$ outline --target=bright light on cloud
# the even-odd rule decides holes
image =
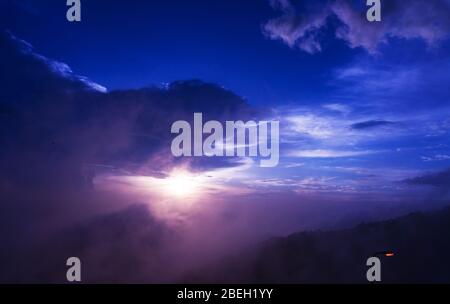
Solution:
[[[179,200],[196,200],[205,197],[206,195],[218,193],[225,194],[230,194],[230,189],[233,189],[232,193],[236,193],[235,189],[230,185],[246,179],[246,172],[252,167],[254,162],[249,158],[244,158],[237,162],[235,166],[224,168],[215,169],[199,172],[193,171],[186,166],[174,168],[169,172],[162,172],[157,176],[133,175],[123,175],[107,174],[96,176],[94,182],[96,189],[110,190],[124,192],[136,192],[144,196],[155,196],[162,199]]]
[[[97,188],[104,189],[113,189],[121,191],[127,191],[136,192],[146,196],[155,196],[162,199],[181,200],[190,200],[199,197],[205,190],[205,185],[207,177],[205,174],[194,174],[185,169],[175,169],[167,175],[161,177],[133,175],[129,176],[117,176],[113,175],[101,176],[97,178],[95,183]]]
[[[173,196],[179,198],[184,198],[188,197],[193,196],[200,190],[201,182],[201,177],[190,174],[186,171],[176,171],[171,173],[167,178],[160,179],[161,186],[163,191],[169,196]]]

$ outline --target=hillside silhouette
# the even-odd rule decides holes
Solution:
[[[424,213],[414,213],[395,219],[371,223],[363,223],[351,229],[332,231],[321,231],[301,232],[285,237],[273,238],[240,255],[227,258],[215,265],[210,265],[204,269],[189,274],[184,280],[190,282],[253,283],[366,283],[366,259],[378,252],[390,250],[396,254],[392,257],[381,257],[382,267],[382,282],[387,283],[450,283],[450,206],[442,210]]]

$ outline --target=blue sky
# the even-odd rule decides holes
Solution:
[[[27,10],[20,13],[21,17],[14,20],[14,32],[20,37],[31,43],[41,52],[47,56],[70,64],[75,72],[89,77],[111,89],[135,88],[183,79],[197,78],[219,83],[246,97],[253,103],[282,103],[286,101],[295,101],[308,97],[317,97],[317,93],[328,89],[323,85],[331,68],[351,62],[351,57],[361,52],[346,48],[344,42],[330,41],[327,52],[314,56],[293,50],[280,43],[275,43],[262,34],[263,23],[277,15],[267,1],[250,1],[243,3],[235,1],[166,1],[162,2],[133,0],[126,5],[104,1],[93,1],[83,4],[83,23],[70,25],[65,19],[66,5],[57,5],[52,1],[22,1]]]

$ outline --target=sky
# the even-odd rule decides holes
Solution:
[[[370,219],[393,217],[403,213],[445,205],[449,196],[450,164],[450,92],[447,87],[450,80],[450,2],[446,0],[383,1],[381,22],[369,23],[365,17],[365,0],[297,1],[292,0],[250,1],[117,1],[96,0],[82,1],[82,22],[67,22],[65,1],[24,1],[0,0],[0,56],[1,63],[0,116],[1,120],[0,185],[2,192],[2,231],[12,231],[2,242],[12,250],[4,254],[11,258],[18,252],[46,251],[34,242],[57,242],[63,230],[69,238],[54,255],[63,255],[78,242],[84,244],[75,250],[93,262],[111,243],[102,239],[114,238],[124,259],[133,259],[137,265],[145,264],[138,276],[130,272],[124,281],[170,281],[193,263],[270,236],[287,234],[302,229],[339,227]],[[170,153],[170,124],[179,119],[192,120],[194,111],[218,120],[280,120],[280,162],[275,168],[261,168],[256,158],[174,158]],[[184,250],[186,259],[173,271],[157,269],[143,257],[142,252],[157,256],[169,264],[179,250]],[[34,280],[53,280],[56,272],[48,259],[46,270],[36,269]],[[93,281],[111,280],[113,275],[98,269],[90,274]],[[21,271],[10,270],[1,280],[23,280]],[[140,248],[141,237],[155,239],[156,248]],[[101,225],[109,225],[124,234],[102,231]],[[133,225],[121,229],[121,217]],[[18,244],[14,235],[21,235],[26,242]],[[165,275],[157,278],[149,275],[152,270]]]

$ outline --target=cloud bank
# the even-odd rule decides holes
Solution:
[[[323,50],[323,37],[328,27],[333,28],[335,38],[345,41],[350,48],[362,48],[372,54],[377,53],[380,45],[386,43],[392,38],[411,40],[412,39],[419,39],[423,41],[430,47],[434,47],[441,41],[447,38],[450,32],[450,21],[448,17],[450,10],[450,3],[445,0],[428,1],[420,0],[404,1],[400,0],[382,1],[382,22],[367,22],[366,15],[367,6],[358,7],[349,1],[344,0],[322,1],[304,1],[297,7],[289,0],[272,0],[271,3],[274,9],[281,12],[281,16],[270,20],[263,25],[263,33],[272,40],[280,40],[292,48],[298,48],[308,53],[313,54]]]

